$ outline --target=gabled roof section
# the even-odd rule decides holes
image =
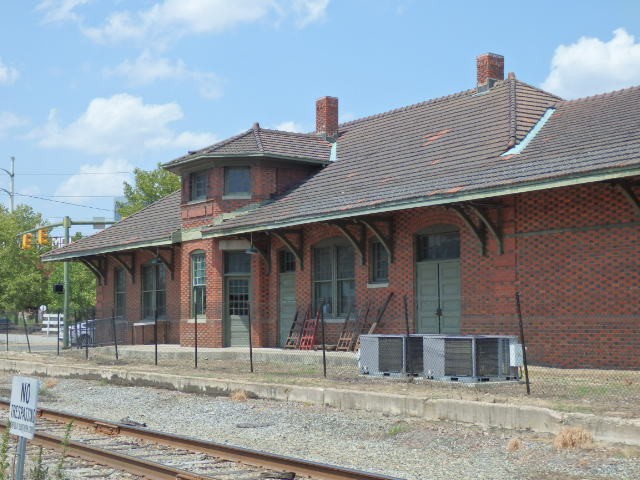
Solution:
[[[169,170],[178,170],[196,160],[211,158],[254,157],[265,157],[292,160],[305,163],[322,164],[329,162],[331,146],[324,138],[313,133],[296,133],[262,128],[256,122],[252,128],[238,135],[197,151],[190,152],[186,155],[164,164],[163,167]]]
[[[531,178],[546,178],[557,177],[569,174],[580,175],[592,172],[607,170],[626,170],[640,167],[640,86],[574,100],[558,102],[553,113],[543,127],[520,154],[504,157],[511,166],[510,175],[511,181],[518,181],[524,176]]]
[[[172,233],[180,229],[181,224],[180,207],[181,192],[177,191],[156,202],[102,231],[93,235],[83,238],[64,247],[48,252],[42,256],[42,261],[55,261],[95,255],[149,246],[168,245],[172,243]]]
[[[475,199],[640,174],[640,87],[580,100],[566,101],[512,78],[495,85],[490,91],[479,94],[472,90],[340,125],[339,158],[289,194],[242,217],[236,217],[202,232],[206,236],[220,236],[255,230],[270,229],[360,215]],[[500,155],[520,142],[549,108],[555,108],[555,113],[519,155]]]

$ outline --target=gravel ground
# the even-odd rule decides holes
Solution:
[[[119,387],[97,382],[81,380],[54,379],[46,382],[40,401],[41,406],[114,421],[127,417],[154,429],[355,468],[383,473],[405,479],[554,479],[571,480],[610,479],[640,479],[640,448],[618,445],[595,444],[586,448],[558,451],[553,446],[553,437],[529,432],[518,432],[444,422],[431,422],[418,419],[351,411],[344,412],[326,407],[297,403],[250,399],[245,401],[222,397],[213,397],[142,387]],[[0,378],[0,395],[8,397],[11,376],[2,374]],[[520,449],[509,451],[506,446],[513,438],[522,441]]]

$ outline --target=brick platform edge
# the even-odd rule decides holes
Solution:
[[[555,434],[567,426],[581,427],[591,432],[596,441],[619,443],[640,446],[640,419],[622,419],[578,413],[563,413],[539,407],[444,399],[433,399],[400,395],[327,388],[308,387],[196,377],[116,368],[55,365],[43,363],[6,359],[1,368],[6,372],[12,372],[28,375],[95,380],[106,380],[114,384],[134,386],[146,386],[195,393],[224,396],[241,389],[258,398],[311,403],[344,410],[351,409],[421,418],[429,420],[444,420],[517,430],[530,430],[535,432]]]

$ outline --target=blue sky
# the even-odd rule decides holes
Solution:
[[[341,122],[475,87],[475,56],[489,51],[505,55],[505,72],[515,72],[518,78],[569,99],[640,84],[640,1],[519,1],[335,0],[46,0],[38,2],[7,1],[0,6],[0,168],[10,169],[10,156],[15,156],[16,203],[27,203],[53,224],[68,214],[73,220],[87,220],[97,216],[112,217],[113,204],[135,167],[146,169],[245,130],[258,120],[263,127],[309,132],[315,128],[315,99],[326,95],[339,96]],[[9,176],[0,170],[0,189],[9,189]],[[0,190],[0,201],[9,206],[9,195]]]

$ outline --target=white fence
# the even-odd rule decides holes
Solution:
[[[42,317],[42,332],[48,336],[51,332],[57,334],[63,326],[63,315],[53,314],[48,314],[44,313]]]

